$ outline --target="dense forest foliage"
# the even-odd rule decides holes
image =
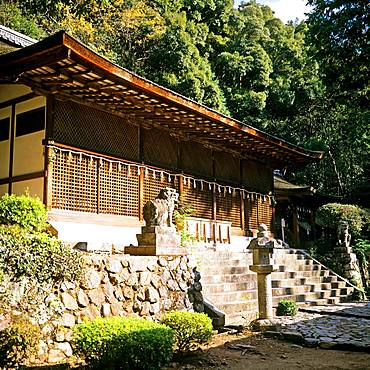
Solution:
[[[325,151],[325,156],[322,161],[301,171],[289,172],[285,176],[297,183],[311,184],[322,192],[355,201],[361,196],[366,203],[365,194],[369,195],[370,160],[369,79],[370,54],[369,30],[370,8],[365,0],[307,0],[314,7],[305,22],[285,24],[276,18],[270,8],[249,0],[234,9],[233,0],[26,0],[20,1],[0,0],[0,23],[38,39],[62,29],[114,62],[173,90],[246,123],[309,149]]]

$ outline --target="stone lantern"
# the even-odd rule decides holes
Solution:
[[[271,273],[276,270],[273,264],[273,259],[272,257],[274,248],[278,246],[275,240],[269,238],[266,224],[261,224],[258,228],[257,238],[252,239],[248,248],[253,251],[253,265],[249,266],[252,271],[257,273],[258,297],[259,319],[265,319],[269,320],[273,318],[272,307],[272,296]]]

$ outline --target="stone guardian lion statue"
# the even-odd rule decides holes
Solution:
[[[146,203],[143,210],[146,226],[151,226],[172,227],[173,213],[178,200],[179,194],[175,191],[177,190],[167,187],[160,190],[160,192],[157,197],[153,200]]]

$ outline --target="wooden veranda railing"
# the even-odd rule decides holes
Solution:
[[[141,211],[146,202],[155,198],[163,187],[175,188],[180,194],[183,202],[190,205],[194,212],[192,216],[196,218],[229,222],[233,226],[244,230],[257,229],[258,224],[263,222],[270,226],[272,218],[273,204],[272,196],[248,192],[247,190],[201,179],[195,179],[189,175],[172,172],[163,169],[125,161],[107,156],[101,156],[79,150],[53,146],[49,148],[49,173],[50,180],[48,200],[49,207],[55,209],[94,213],[110,214],[142,218]]]

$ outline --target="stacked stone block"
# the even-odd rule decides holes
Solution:
[[[72,355],[71,343],[73,326],[86,320],[92,320],[98,317],[121,316],[133,316],[146,318],[150,320],[157,320],[166,312],[173,310],[193,310],[193,306],[188,297],[188,290],[194,284],[193,271],[187,256],[138,256],[116,255],[108,256],[96,255],[87,257],[87,271],[79,284],[63,283],[60,291],[55,294],[61,301],[62,314],[48,324],[43,326],[44,340],[40,343],[39,360],[46,361],[53,363],[58,362]]]

